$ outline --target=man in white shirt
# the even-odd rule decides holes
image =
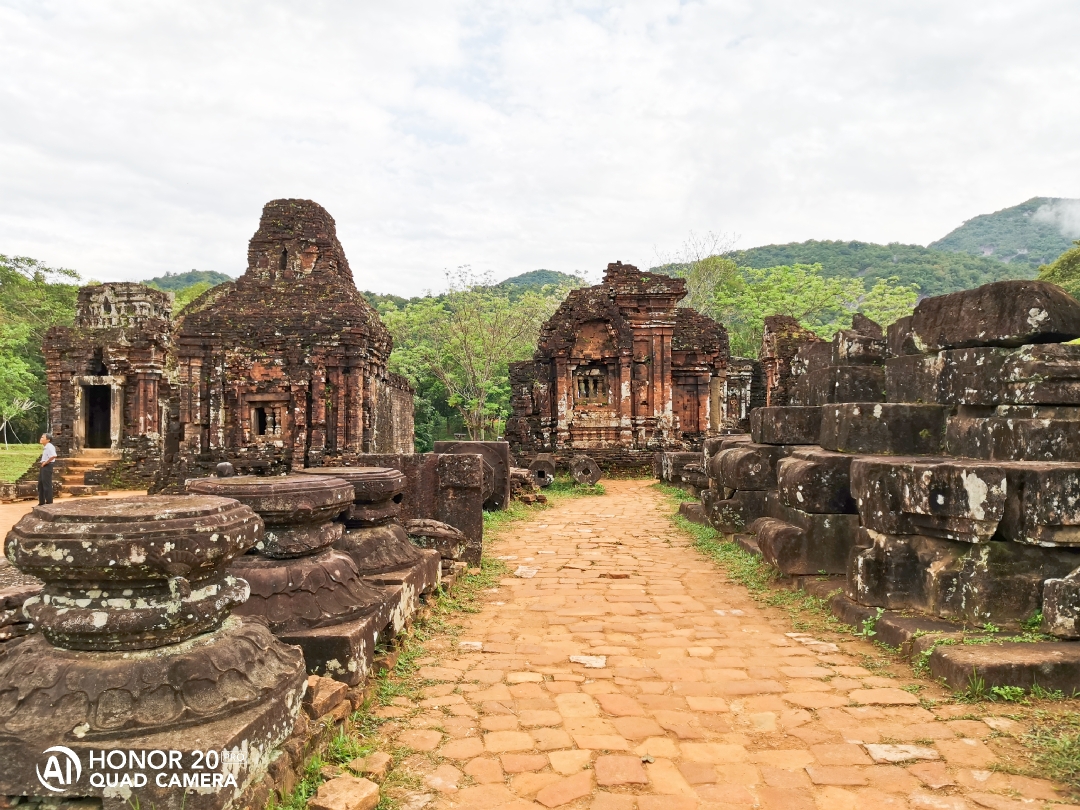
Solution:
[[[48,433],[43,433],[38,441],[43,447],[43,452],[41,457],[38,483],[39,505],[49,504],[53,503],[53,466],[57,457],[57,452],[52,442],[52,435]]]

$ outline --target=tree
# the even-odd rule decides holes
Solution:
[[[880,279],[868,293],[862,279],[825,278],[819,265],[795,265],[759,269],[742,267],[737,277],[715,291],[717,317],[728,329],[732,355],[756,356],[760,346],[765,317],[771,315],[788,315],[824,338],[830,338],[837,330],[849,327],[853,313],[861,312],[884,325],[911,312],[917,300],[917,288],[913,285],[904,287],[894,279]]]
[[[1080,240],[1073,242],[1075,246],[1064,253],[1049,265],[1043,265],[1039,270],[1039,279],[1058,285],[1075,298],[1080,298]]]
[[[0,411],[10,415],[8,427],[20,435],[33,434],[45,429],[47,395],[42,344],[46,331],[54,325],[73,323],[79,276],[72,270],[49,267],[38,261],[27,257],[11,257],[0,255]],[[15,400],[28,400],[40,407],[14,408]]]
[[[391,370],[406,376],[418,390],[426,388],[429,393],[444,394],[446,403],[459,413],[471,438],[484,440],[509,413],[508,363],[528,358],[533,352],[540,326],[553,312],[567,292],[561,288],[511,292],[492,283],[490,276],[477,276],[466,266],[448,274],[449,291],[438,297],[425,297],[411,302],[402,310],[390,303],[382,314],[395,339],[395,348],[391,358]]]
[[[662,258],[662,266],[655,269],[686,280],[688,294],[680,301],[679,306],[692,308],[701,314],[716,318],[719,314],[716,308],[715,291],[733,283],[739,273],[738,265],[724,254],[730,251],[733,244],[733,237],[722,233],[710,232],[701,237],[691,231],[676,255]]]

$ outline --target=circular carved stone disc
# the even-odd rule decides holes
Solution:
[[[146,496],[88,501],[76,500],[36,507],[16,524],[8,534],[5,546],[7,558],[20,570],[46,581],[89,582],[145,581],[183,577],[194,580],[204,578],[259,542],[263,536],[263,521],[248,507],[226,497],[204,496]]]

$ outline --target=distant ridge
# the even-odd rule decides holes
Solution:
[[[918,284],[920,296],[932,296],[975,287],[996,280],[1034,277],[1034,268],[1020,264],[1005,264],[994,259],[897,243],[885,245],[853,241],[812,241],[763,246],[726,254],[741,266],[759,268],[797,264],[820,264],[826,277],[859,277],[865,279],[869,287],[875,280],[896,277],[903,285]]]
[[[932,249],[989,257],[1005,263],[1033,268],[1050,263],[1072,246],[1072,240],[1080,238],[1080,199],[1035,197],[1024,203],[989,214],[980,215],[966,221],[962,225],[928,246]]]
[[[161,276],[145,280],[141,283],[160,290],[171,292],[176,292],[200,283],[206,283],[212,286],[234,280],[231,276],[215,271],[206,271],[193,270],[181,273],[174,273],[168,272]]]

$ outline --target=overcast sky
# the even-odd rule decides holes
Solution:
[[[818,0],[587,2],[329,2],[97,0],[0,0],[0,253],[28,255],[99,280],[134,280],[194,268],[240,274],[263,203],[282,196],[314,199],[331,211],[359,287],[406,295],[442,286],[444,269],[466,264],[500,278],[541,267],[596,276],[616,258],[645,267],[676,251],[691,231],[734,233],[739,247],[815,238],[927,244],[971,217],[1040,196],[1080,197],[1080,4],[1073,0]]]

